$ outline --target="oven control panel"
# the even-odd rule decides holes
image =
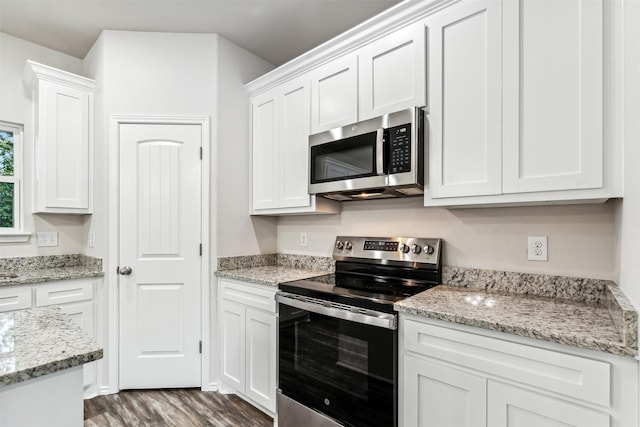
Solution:
[[[337,260],[348,260],[352,258],[361,260],[366,259],[382,263],[390,261],[400,262],[434,264],[439,265],[441,256],[442,240],[438,238],[387,237],[371,237],[337,236],[333,251],[333,258]]]

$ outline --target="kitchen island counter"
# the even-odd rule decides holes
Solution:
[[[527,294],[490,291],[481,289],[465,288],[450,286],[438,286],[397,303],[393,306],[398,312],[422,316],[527,337],[625,356],[637,356],[637,320],[637,315],[632,308],[618,306],[617,309],[623,311],[621,323],[613,320],[611,304],[585,302],[566,299],[545,297]]]
[[[0,426],[7,427],[42,426],[59,427],[83,427],[83,401],[84,385],[82,365],[103,358],[103,351],[60,307],[54,306],[43,307],[0,313]]]
[[[66,314],[57,305],[37,308],[0,313],[0,392],[4,387],[81,365],[103,358],[103,350]]]

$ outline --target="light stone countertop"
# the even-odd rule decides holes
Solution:
[[[394,304],[398,312],[412,314],[527,337],[625,356],[634,356],[638,354],[637,347],[626,345],[620,331],[616,326],[606,305],[521,294],[487,291],[479,289],[460,288],[441,285]]]
[[[0,388],[17,383],[97,360],[103,358],[103,350],[77,325],[57,305],[37,308],[0,313]]]
[[[323,270],[301,269],[282,266],[260,266],[258,267],[229,270],[218,271],[214,274],[219,277],[233,279],[258,284],[277,287],[279,283],[319,276],[329,274],[330,272]]]
[[[45,283],[54,281],[78,279],[83,278],[88,278],[103,277],[104,273],[95,267],[85,266],[76,266],[74,267],[43,268],[32,270],[14,271],[19,276],[15,278],[0,278],[0,287],[21,285],[41,283]]]

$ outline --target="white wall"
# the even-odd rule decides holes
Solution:
[[[373,236],[439,237],[444,239],[443,265],[609,279],[613,278],[616,248],[615,202],[591,205],[460,209],[424,208],[422,197],[401,199],[342,203],[342,211],[340,215],[282,217],[278,223],[278,252],[330,256],[335,236],[340,234]],[[548,235],[548,262],[527,261],[527,236]],[[308,232],[308,248],[299,247],[299,234],[302,230]]]
[[[212,184],[212,188],[217,188],[218,207],[217,211],[218,219],[217,247],[219,256],[232,256],[262,253],[274,253],[276,249],[276,219],[268,217],[252,217],[248,215],[250,208],[250,148],[249,140],[250,122],[250,109],[244,84],[269,71],[274,66],[220,37],[218,45],[219,63],[218,70],[219,92],[218,90],[217,143],[217,182]],[[247,102],[238,102],[239,99],[247,99]],[[211,265],[217,265],[214,258]]]
[[[262,218],[256,221],[249,219],[248,192],[249,100],[243,84],[272,68],[270,64],[214,34],[193,34],[104,31],[85,59],[84,66],[86,73],[96,79],[95,134],[95,212],[90,221],[90,229],[96,233],[96,248],[87,252],[105,259],[105,289],[102,295],[104,305],[101,318],[104,337],[115,339],[117,319],[109,318],[109,299],[114,304],[117,294],[108,290],[117,288],[117,278],[112,272],[118,263],[117,257],[110,257],[109,236],[116,231],[109,227],[109,173],[111,166],[117,159],[111,158],[110,117],[115,114],[175,116],[208,116],[211,120],[210,162],[212,167],[210,192],[211,202],[211,237],[210,255],[211,265],[215,268],[218,251],[223,252],[231,247],[235,254],[254,254],[262,249],[261,242],[266,242],[270,251],[275,250],[275,220]],[[110,361],[109,369],[102,372],[102,383],[114,386],[117,378],[114,362],[117,355],[109,352],[108,339],[104,344]],[[216,379],[215,332],[213,327],[211,338],[210,376],[212,381]],[[215,287],[211,286],[210,304],[215,307]],[[235,247],[225,244],[231,239],[242,244]],[[217,315],[212,311],[212,320]]]
[[[48,255],[78,253],[84,253],[84,246],[86,242],[85,225],[86,216],[62,215],[32,215],[33,160],[34,130],[33,125],[32,104],[29,93],[22,80],[23,72],[27,59],[77,74],[82,74],[82,60],[5,34],[0,32],[0,120],[13,122],[24,125],[24,159],[23,206],[25,213],[25,230],[34,233],[38,231],[59,231],[59,243],[58,247],[40,248],[36,247],[36,239],[32,236],[29,242],[22,244],[0,244],[0,257]]]

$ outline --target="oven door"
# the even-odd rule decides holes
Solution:
[[[322,300],[279,293],[276,297],[279,304],[278,336],[279,344],[279,390],[285,396],[315,411],[325,414],[344,425],[382,427],[397,426],[397,342],[396,315],[344,306],[328,305]],[[278,416],[282,425],[287,425],[287,419],[290,415],[279,409]]]

